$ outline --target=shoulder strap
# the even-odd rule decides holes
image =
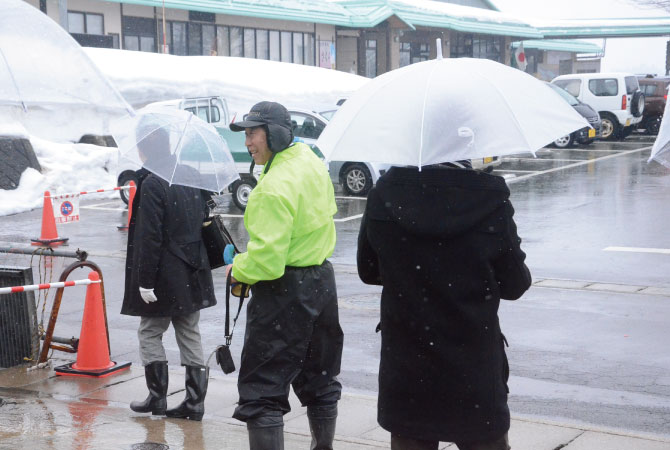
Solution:
[[[246,289],[243,288],[240,297],[237,314],[233,320],[233,327],[231,331],[229,327],[230,314],[229,312],[230,306],[229,306],[232,287],[232,270],[228,272],[226,283],[226,301],[225,324],[225,335],[226,345],[230,346],[236,322],[240,314],[245,298],[245,293]]]

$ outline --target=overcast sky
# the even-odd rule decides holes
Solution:
[[[670,16],[670,12],[657,9],[644,9],[638,6],[633,1],[621,0],[492,0],[499,10],[516,15],[520,18],[571,19],[639,17],[661,16],[666,17]],[[665,75],[665,58],[667,37],[659,38],[641,38],[607,39],[606,44],[606,54],[602,61],[601,71],[620,71],[636,73],[652,73],[660,75]],[[603,40],[599,39],[591,41],[602,46]]]

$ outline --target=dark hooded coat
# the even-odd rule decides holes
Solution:
[[[509,430],[510,418],[507,402],[508,365],[504,347],[506,342],[500,328],[497,313],[500,299],[517,299],[530,287],[531,279],[517,233],[507,187],[503,178],[472,170],[430,166],[422,170],[394,167],[384,175],[370,192],[359,235],[357,259],[359,275],[363,282],[383,285],[380,323],[382,343],[379,376],[378,422],[384,429],[401,436],[448,442],[466,442],[494,440]]]
[[[133,204],[127,244],[125,291],[121,313],[126,315],[143,316],[172,316],[187,315],[203,308],[214,306],[216,302],[209,263],[201,234],[202,224],[208,213],[207,202],[209,196],[198,189],[176,185],[169,186],[168,182],[141,168],[137,173],[139,181]],[[150,304],[144,303],[139,292],[139,287],[153,288],[158,300]],[[194,170],[187,167],[180,167],[179,170]]]

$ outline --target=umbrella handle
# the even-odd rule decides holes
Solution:
[[[459,127],[458,130],[458,136],[460,137],[467,138],[471,138],[470,142],[468,143],[468,147],[472,147],[474,146],[475,136],[474,132],[471,128],[467,127]]]

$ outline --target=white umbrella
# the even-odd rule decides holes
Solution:
[[[83,51],[80,45],[62,28],[45,14],[22,0],[1,0],[0,25],[0,105],[21,106],[26,112],[30,106],[60,106],[64,105],[89,106],[112,112],[132,111],[132,109]]]
[[[422,166],[436,163],[534,151],[571,132],[589,126],[588,122],[557,94],[533,77],[516,69],[485,59],[460,58],[456,59],[439,59],[414,64],[381,75],[355,92],[344,104],[320,136],[316,144],[328,160],[370,161],[398,165]]]
[[[670,103],[666,101],[663,117],[656,139],[652,147],[651,154],[648,162],[651,162],[652,158],[670,169]]]
[[[135,115],[122,118],[112,123],[112,133],[118,145],[120,157],[130,161],[139,167],[143,167],[172,184],[194,187],[214,192],[220,192],[235,180],[239,178],[232,155],[225,141],[213,126],[187,111],[165,107],[146,107],[137,111]]]

